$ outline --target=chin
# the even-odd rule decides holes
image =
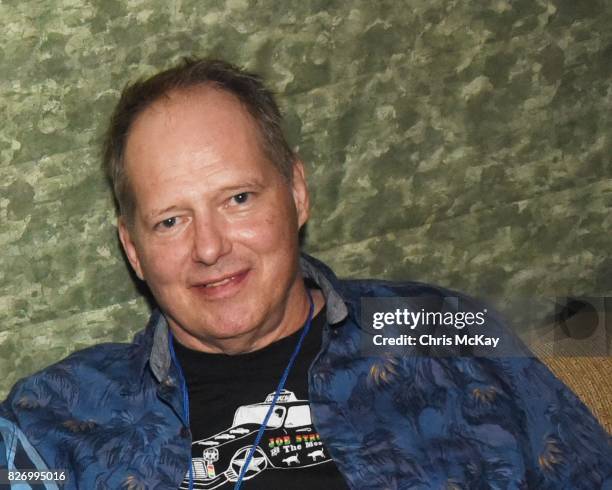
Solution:
[[[196,332],[200,332],[205,336],[221,340],[230,339],[235,338],[248,333],[257,329],[261,322],[253,318],[246,320],[249,316],[246,312],[243,314],[238,313],[230,316],[221,316],[213,319],[205,325],[201,325],[196,328]]]

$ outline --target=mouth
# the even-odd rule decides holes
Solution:
[[[213,297],[217,298],[230,296],[236,293],[240,288],[250,270],[244,270],[207,281],[195,284],[193,288],[202,294],[208,297]]]
[[[236,275],[234,275],[215,282],[206,283],[202,286],[201,287],[209,288],[213,288],[217,287],[222,286],[230,282],[236,278]]]

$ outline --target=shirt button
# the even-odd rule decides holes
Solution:
[[[174,391],[175,387],[175,385],[172,378],[168,378],[162,382],[160,387],[159,388],[159,393],[164,396],[169,395]]]
[[[182,427],[180,430],[180,436],[183,438],[190,438],[191,436],[190,430],[187,428],[186,427]]]

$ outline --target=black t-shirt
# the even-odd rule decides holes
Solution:
[[[191,430],[192,434],[192,462],[195,489],[232,489],[270,405],[275,390],[301,334],[301,330],[258,351],[240,355],[211,354],[191,350],[174,341],[174,349],[188,385]],[[311,421],[308,397],[308,368],[320,349],[322,332],[325,322],[325,308],[314,319],[271,416],[266,429],[244,477],[242,489],[317,489],[335,490],[348,488],[320,439]],[[188,489],[188,475],[180,488]]]

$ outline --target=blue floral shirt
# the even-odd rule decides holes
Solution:
[[[402,355],[399,350],[373,351],[365,347],[372,337],[360,318],[363,298],[410,297],[418,311],[420,297],[448,297],[457,293],[417,283],[391,283],[376,281],[341,281],[322,263],[304,254],[301,263],[303,274],[316,282],[327,299],[327,324],[320,352],[308,371],[312,418],[324,444],[352,489],[612,489],[612,446],[610,438],[583,403],[509,333],[494,314],[487,317],[486,331],[512,342],[515,355],[484,357],[465,355]],[[191,435],[185,419],[180,374],[169,353],[168,327],[163,315],[155,311],[146,327],[130,344],[102,344],[75,353],[56,364],[17,383],[0,408],[0,469],[26,467],[66,471],[65,489],[177,489],[191,460]],[[472,310],[481,307],[476,301],[461,297]]]

